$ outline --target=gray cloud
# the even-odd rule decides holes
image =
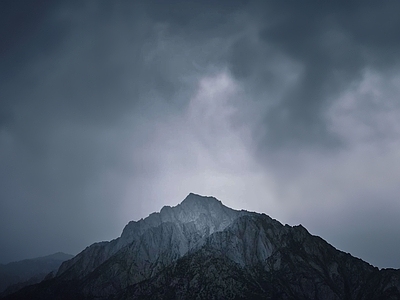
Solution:
[[[354,81],[360,80],[365,68],[389,68],[398,63],[397,53],[399,45],[396,38],[399,29],[396,13],[400,8],[395,4],[385,3],[384,5],[371,3],[363,5],[339,1],[334,3],[315,3],[308,5],[301,3],[275,2],[259,6],[258,15],[259,21],[254,29],[259,38],[256,42],[243,39],[232,47],[231,65],[233,73],[240,78],[250,77],[253,83],[259,81],[258,89],[272,89],[282,81],[271,68],[271,62],[278,53],[293,65],[294,72],[298,72],[296,80],[287,90],[280,100],[273,104],[266,114],[264,124],[270,129],[264,138],[268,145],[297,146],[312,144],[313,146],[324,145],[331,147],[341,142],[329,131],[323,116],[324,111],[330,106],[335,94],[339,93]],[[288,72],[285,76],[293,76]]]
[[[340,248],[380,266],[400,266],[397,255],[400,245],[392,239],[400,225],[396,219],[399,171],[397,150],[400,140],[398,93],[398,4],[390,1],[383,4],[347,2],[318,3],[245,1],[164,1],[78,2],[66,4],[54,1],[41,1],[34,8],[29,2],[2,2],[2,33],[0,69],[0,226],[1,262],[62,251],[76,253],[92,242],[117,237],[127,221],[141,218],[165,205],[175,205],[191,191],[216,196],[228,205],[267,213],[285,223],[303,223],[312,233],[319,234]]]

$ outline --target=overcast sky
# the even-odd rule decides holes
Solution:
[[[380,267],[400,267],[400,17],[400,2],[396,1],[127,1],[20,1],[2,0],[0,8],[0,263],[50,254],[59,251],[76,254],[92,243],[117,238],[128,221],[143,218],[167,205],[173,206],[181,202],[189,192],[215,196],[229,207],[265,213],[285,224],[303,224],[312,234],[319,235],[337,248]]]

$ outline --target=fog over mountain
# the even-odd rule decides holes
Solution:
[[[400,267],[400,200],[400,151],[400,70],[399,65],[400,41],[400,3],[396,1],[266,1],[259,0],[171,1],[114,1],[2,0],[0,7],[0,264],[62,251],[76,255],[89,244],[114,239],[129,221],[144,218],[164,205],[174,206],[191,191],[216,197],[229,207],[266,213],[284,224],[302,224],[310,233],[321,236],[336,247],[379,267]]]

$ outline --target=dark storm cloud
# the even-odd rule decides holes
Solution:
[[[364,239],[352,244],[353,236],[371,236],[369,244],[381,240],[389,245],[391,230],[379,223],[379,215],[372,218],[378,225],[373,229],[364,226],[376,209],[395,226],[400,225],[384,207],[399,211],[394,200],[399,192],[395,178],[399,175],[396,150],[400,132],[398,99],[399,5],[395,2],[214,1],[76,1],[72,2],[52,1],[23,2],[3,1],[1,5],[0,116],[0,215],[1,261],[43,255],[58,251],[77,252],[92,242],[116,237],[128,221],[140,218],[164,205],[175,205],[191,191],[220,197],[227,205],[266,212],[285,222],[304,223],[314,234],[325,234],[345,250],[352,250],[382,265],[399,264],[393,256],[387,260],[379,259],[378,248],[370,246],[371,252],[362,252],[368,243]],[[384,194],[381,205],[374,198]],[[394,242],[390,249],[400,249]]]
[[[125,72],[128,68],[135,67],[135,61],[131,62],[124,57],[122,62],[117,56],[111,64],[110,55],[115,54],[113,33],[105,30],[106,23],[121,29],[112,20],[101,22],[101,17],[108,18],[106,13],[96,14],[97,7],[74,6],[70,7],[54,6],[38,14],[29,4],[25,3],[11,11],[1,10],[5,13],[15,14],[7,27],[11,37],[5,41],[5,53],[2,60],[2,155],[2,187],[1,191],[2,205],[2,242],[2,255],[7,258],[39,254],[47,245],[53,251],[60,247],[75,252],[77,244],[87,243],[87,232],[101,232],[93,239],[100,239],[107,235],[107,226],[96,230],[98,219],[114,218],[111,202],[114,197],[118,197],[118,188],[101,188],[102,175],[109,169],[121,169],[119,158],[127,136],[112,127],[125,111],[140,101],[129,94],[129,89],[138,89],[137,81],[146,76],[145,72],[134,78]],[[142,49],[133,45],[129,48],[134,56]],[[133,36],[140,42],[140,34],[133,32]],[[73,228],[74,232],[61,230],[65,227]],[[106,36],[101,38],[98,31],[104,32]],[[102,128],[107,128],[109,133],[104,134]],[[74,236],[70,242],[68,232]]]
[[[140,181],[150,176],[154,178],[159,167],[149,160],[146,165],[136,156],[156,120],[178,113],[191,94],[197,79],[194,64],[202,66],[205,61],[217,60],[213,55],[213,45],[196,48],[206,39],[214,24],[218,24],[219,15],[212,13],[199,21],[198,34],[192,38],[190,32],[198,26],[189,24],[196,12],[183,2],[175,7],[163,2],[120,2],[115,4],[94,2],[48,3],[43,1],[34,6],[29,2],[14,3],[4,2],[5,38],[2,42],[1,108],[1,222],[4,260],[31,255],[39,255],[43,251],[76,251],[96,240],[115,237],[127,220],[118,220],[121,200],[130,184],[138,187],[132,196],[141,195]],[[142,217],[139,202],[129,218]],[[181,23],[190,25],[181,33]],[[198,9],[208,11],[201,4]]]
[[[310,145],[324,145],[330,147],[337,145],[341,141],[327,129],[324,112],[331,104],[335,96],[349,86],[352,82],[360,80],[365,68],[390,68],[398,64],[398,53],[400,44],[397,37],[400,32],[400,26],[397,14],[400,10],[399,3],[387,2],[382,3],[372,2],[363,3],[346,1],[318,2],[290,1],[275,1],[266,3],[256,3],[259,20],[257,28],[260,38],[254,45],[245,38],[231,47],[231,56],[232,72],[239,78],[251,77],[252,82],[259,82],[258,89],[270,89],[280,83],[269,70],[271,57],[278,52],[294,64],[298,64],[301,70],[296,83],[290,87],[281,101],[273,104],[266,114],[263,125],[269,129],[263,139],[268,147]]]

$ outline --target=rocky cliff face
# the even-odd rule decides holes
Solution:
[[[185,256],[149,280],[143,281],[129,287],[119,294],[115,299],[280,299],[400,299],[399,289],[400,289],[399,270],[380,270],[359,259],[337,250],[320,238],[311,235],[301,226],[284,226],[264,215],[251,215],[238,218],[232,225],[225,230],[211,235],[200,249]]]
[[[191,194],[177,207],[165,207],[159,212],[137,222],[130,222],[123,231],[121,237],[113,241],[94,244],[60,267],[56,277],[12,295],[9,299],[39,298],[44,299],[240,299],[400,299],[400,270],[380,270],[359,259],[337,250],[320,238],[309,234],[305,227],[284,225],[266,215],[230,209],[214,198]]]
[[[85,283],[84,293],[101,297],[105,297],[114,294],[128,286],[149,278],[168,266],[173,262],[191,251],[200,247],[210,235],[223,230],[233,223],[233,221],[241,216],[252,214],[245,211],[236,211],[225,206],[215,198],[189,194],[182,203],[174,207],[163,207],[159,213],[153,213],[145,219],[129,223],[124,229],[120,238],[109,242],[95,244],[87,248],[73,259],[63,264],[58,271],[57,277],[64,280],[81,279],[85,278]]]

